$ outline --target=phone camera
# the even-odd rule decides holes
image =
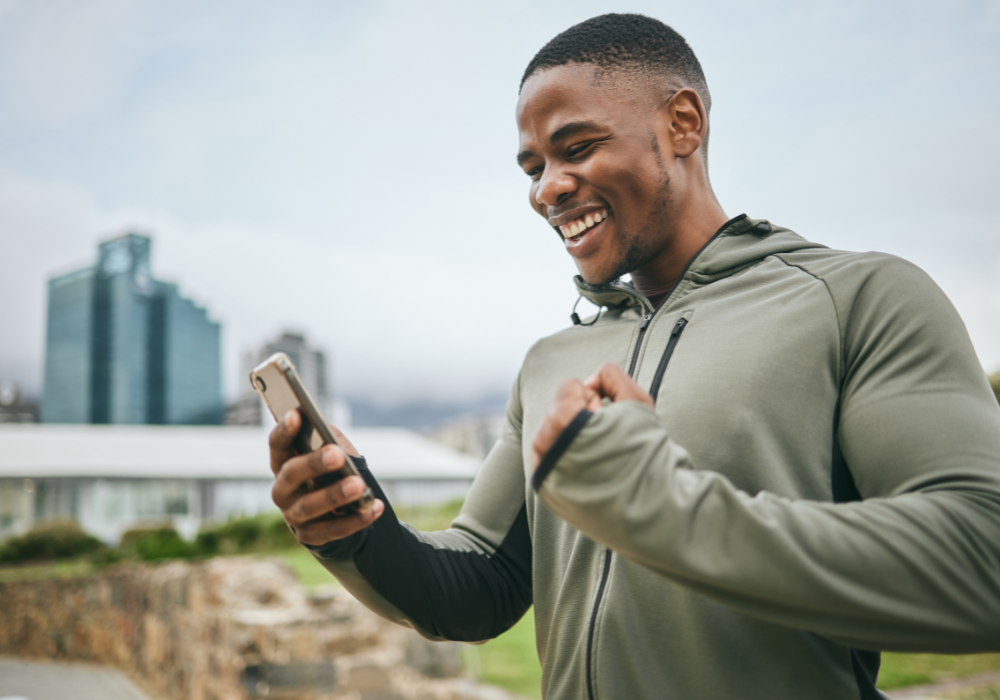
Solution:
[[[256,376],[255,380],[257,384],[260,388],[260,390],[266,392],[267,388],[266,389],[266,384],[261,376]]]

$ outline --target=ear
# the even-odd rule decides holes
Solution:
[[[706,135],[708,127],[707,115],[699,95],[692,88],[681,88],[661,107],[661,115],[668,134],[673,153],[676,157],[687,158],[699,148]]]

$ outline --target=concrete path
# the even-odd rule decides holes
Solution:
[[[0,657],[0,700],[127,700],[152,700],[121,672],[111,668],[72,663],[59,663],[4,657]]]

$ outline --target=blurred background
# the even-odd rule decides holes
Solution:
[[[704,66],[713,96],[711,175],[726,213],[764,217],[829,246],[900,254],[926,269],[957,304],[987,370],[1000,368],[1000,240],[993,221],[1000,134],[995,127],[1000,88],[1000,5],[996,2],[596,2],[227,2],[1,1],[0,19],[0,377],[17,381],[25,396],[41,399],[44,381],[47,279],[95,264],[98,243],[131,231],[152,238],[151,277],[172,282],[221,326],[221,376],[225,400],[234,401],[245,387],[242,358],[288,330],[304,334],[330,358],[330,384],[340,396],[384,409],[412,402],[459,403],[503,399],[531,342],[568,324],[574,267],[554,235],[526,204],[528,180],[515,165],[516,133],[513,112],[521,72],[537,48],[570,24],[605,11],[639,11],[667,21],[688,39]]]
[[[269,421],[246,381],[249,368],[277,349],[290,353],[328,414],[381,463],[386,486],[402,505],[444,507],[427,522],[446,525],[497,433],[507,392],[531,343],[569,325],[575,268],[553,232],[528,208],[528,179],[516,165],[517,135],[513,112],[523,68],[544,42],[578,21],[609,11],[643,12],[667,22],[687,38],[704,67],[713,98],[710,177],[726,213],[765,218],[833,248],[890,252],[922,266],[949,295],[965,322],[986,373],[1000,372],[1000,239],[994,219],[1000,157],[1000,3],[994,0],[794,2],[790,0],[720,0],[712,2],[425,2],[69,0],[0,0],[0,422],[18,423],[0,434],[0,538],[24,534],[38,522],[68,518],[109,547],[138,525],[169,524],[189,544],[172,547],[215,546],[205,527],[271,509],[261,436]],[[517,689],[531,695],[533,676]]]

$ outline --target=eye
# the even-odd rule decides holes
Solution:
[[[530,169],[525,172],[532,180],[537,180],[540,176],[543,169],[540,165]]]
[[[590,141],[580,144],[574,145],[567,150],[567,158],[574,158],[580,156],[592,146],[596,142]]]

